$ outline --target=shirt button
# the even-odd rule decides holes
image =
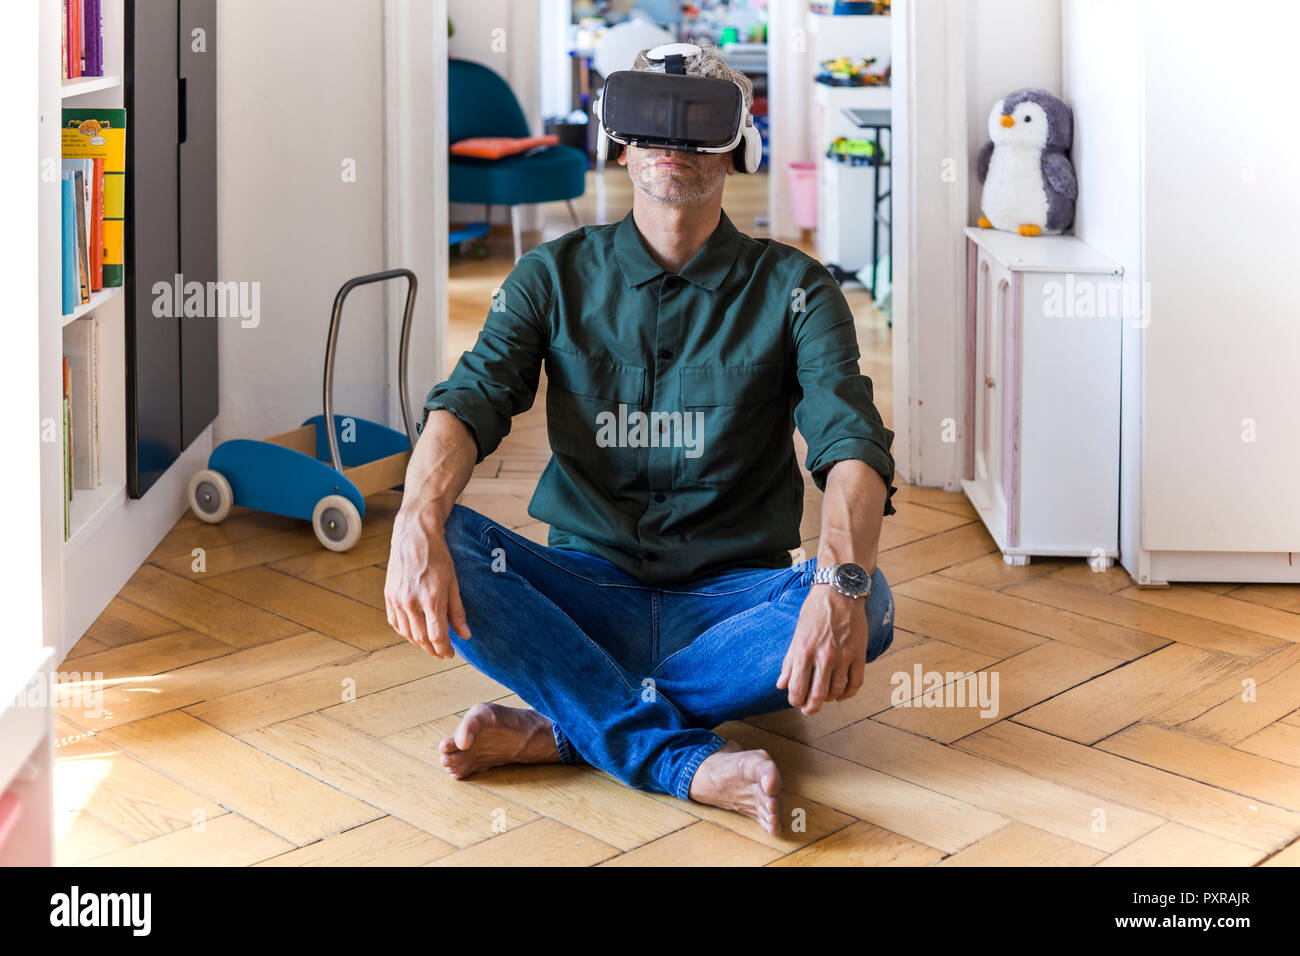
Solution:
[[[667,361],[672,359],[674,354],[672,350],[666,349],[661,349],[658,353],[658,358],[661,360]]]
[[[659,493],[655,493],[654,500],[659,503],[666,502],[666,495],[660,491]]]
[[[658,557],[657,553],[653,551],[649,551],[644,553],[644,560],[650,562],[657,561]]]

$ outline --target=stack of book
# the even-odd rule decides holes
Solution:
[[[99,397],[99,324],[93,315],[73,323],[65,333],[64,343],[69,376],[74,387],[70,392],[70,416],[72,423],[72,463],[73,489],[92,489],[100,484],[99,424],[98,419]]]
[[[99,323],[93,314],[70,324],[64,334],[63,377],[63,451],[65,514],[64,535],[66,541],[69,531],[66,511],[77,491],[97,488],[102,481],[99,430],[99,394],[100,382],[99,359]]]
[[[117,287],[123,284],[125,185],[125,110],[105,108],[101,109],[65,109],[62,141],[63,177],[63,286],[62,311],[66,316],[90,301],[91,294],[107,287]]]
[[[103,76],[103,41],[101,0],[62,0],[63,50],[63,79],[74,79],[85,76]]]
[[[126,110],[109,108],[64,109],[62,115],[62,312],[68,316],[89,303],[93,293],[124,284],[124,247]],[[65,320],[63,332],[63,437],[64,540],[73,532],[71,503],[78,492],[98,487],[101,482],[101,459],[99,435],[100,374],[99,365],[99,322],[92,308],[74,321]]]

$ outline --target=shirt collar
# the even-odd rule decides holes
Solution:
[[[680,273],[682,277],[710,291],[716,291],[734,264],[742,236],[723,210],[718,225],[709,238]],[[666,272],[651,256],[634,222],[633,215],[630,210],[615,230],[614,251],[628,286],[636,287]]]

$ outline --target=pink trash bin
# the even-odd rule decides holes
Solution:
[[[812,230],[817,228],[817,164],[813,162],[788,162],[787,169],[790,180],[794,221],[799,228]]]

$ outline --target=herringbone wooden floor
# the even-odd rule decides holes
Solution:
[[[215,527],[184,517],[74,650],[63,669],[103,674],[103,712],[62,706],[56,776],[60,863],[250,865],[366,864],[781,865],[1034,865],[1300,865],[1300,587],[1203,584],[1139,591],[1119,568],[1095,574],[1083,560],[1036,560],[1025,568],[1008,568],[963,496],[900,485],[896,515],[885,522],[880,563],[896,594],[897,636],[856,697],[807,719],[786,711],[723,727],[724,734],[773,753],[784,773],[787,834],[775,839],[739,815],[631,790],[590,767],[505,767],[456,783],[438,767],[435,746],[477,700],[521,701],[459,660],[437,661],[399,639],[384,621],[382,590],[396,492],[369,501],[363,541],[345,555],[322,550],[304,523],[243,511]],[[548,454],[541,398],[495,454],[479,466],[461,501],[541,542],[547,530],[525,508]],[[975,707],[891,707],[892,677],[918,668],[952,682],[964,671],[998,676],[999,713],[984,718]],[[509,237],[495,236],[492,260],[454,263],[452,358],[471,344],[492,288],[509,267]],[[880,315],[855,295],[864,360],[889,423],[889,334]],[[728,214],[744,230],[762,205],[761,180],[728,183]],[[807,483],[804,548],[815,554],[820,495]],[[626,175],[611,171],[608,199],[615,213],[587,221],[609,221],[627,208]],[[204,549],[205,570],[195,571],[195,548]]]

